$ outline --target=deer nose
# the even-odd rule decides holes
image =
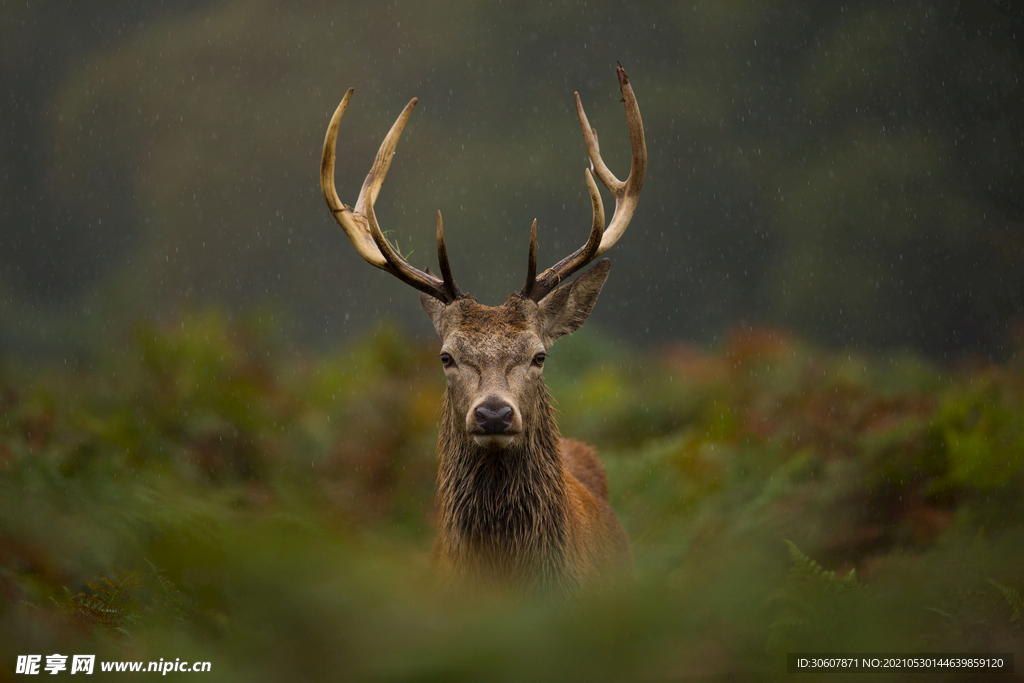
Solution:
[[[513,421],[514,413],[513,407],[499,398],[488,398],[474,410],[474,417],[477,425],[484,434],[503,434]]]

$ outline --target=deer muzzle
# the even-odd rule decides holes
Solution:
[[[508,400],[495,395],[487,397],[472,408],[467,417],[467,427],[476,444],[486,448],[505,448],[521,430],[522,423],[517,410]]]

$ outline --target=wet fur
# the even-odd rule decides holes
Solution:
[[[543,378],[516,370],[542,338],[546,349],[560,335],[576,330],[589,313],[608,271],[606,267],[552,293],[560,296],[549,310],[514,294],[501,307],[486,307],[467,297],[444,307],[427,300],[423,302],[447,348],[480,372],[450,375],[443,404],[438,443],[439,472],[438,481],[439,534],[433,552],[444,582],[454,591],[466,591],[478,586],[506,588],[528,594],[573,596],[609,577],[632,568],[629,540],[609,504],[605,472],[593,449],[582,443],[560,438]],[[514,396],[521,415],[522,431],[509,447],[488,449],[477,445],[467,430],[467,413],[475,397],[490,391],[504,391]],[[571,288],[582,280],[586,287],[572,295]]]
[[[438,485],[439,533],[434,552],[445,580],[453,590],[495,585],[535,594],[574,595],[604,577],[631,569],[629,542],[607,499],[607,484],[603,468],[589,445],[559,438],[548,401],[544,402],[539,428],[531,431],[524,445],[493,451],[481,449],[461,430],[462,416],[446,408],[437,449],[440,458]]]

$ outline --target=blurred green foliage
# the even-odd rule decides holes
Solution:
[[[1024,587],[1024,473],[1021,468],[1024,366],[1019,355],[1006,364],[937,369],[911,357],[887,358],[822,353],[773,328],[737,328],[714,353],[677,344],[644,355],[625,351],[590,330],[559,343],[546,369],[563,433],[597,444],[609,475],[612,499],[633,541],[638,580],[568,606],[510,603],[499,597],[481,604],[452,604],[436,595],[427,554],[433,533],[434,438],[443,383],[434,348],[385,325],[334,354],[308,355],[284,348],[263,314],[241,322],[207,310],[167,324],[144,324],[88,364],[40,369],[8,364],[0,369],[0,645],[6,681],[16,654],[96,654],[107,660],[210,660],[216,680],[765,680],[781,674],[791,651],[1024,652],[1020,592]]]

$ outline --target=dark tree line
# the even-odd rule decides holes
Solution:
[[[690,2],[649,6],[589,1],[533,4],[465,2],[385,6],[375,2],[264,4],[238,2],[128,3],[41,2],[0,6],[0,85],[0,340],[7,349],[58,348],[102,335],[138,317],[168,315],[180,307],[218,303],[240,310],[268,304],[285,314],[290,335],[308,341],[338,338],[387,313],[421,322],[415,298],[363,267],[326,216],[315,183],[326,118],[347,86],[357,94],[343,124],[338,179],[342,200],[352,203],[382,135],[408,97],[421,97],[377,206],[383,222],[418,265],[431,265],[433,211],[443,210],[458,281],[483,300],[496,302],[522,283],[529,221],[539,218],[542,262],[585,238],[590,212],[582,177],[585,155],[572,110],[572,91],[579,90],[612,168],[624,175],[629,154],[612,66],[621,60],[633,78],[647,130],[651,170],[637,216],[614,256],[613,288],[595,320],[644,344],[677,338],[711,342],[738,320],[789,326],[819,342],[875,348],[911,347],[930,353],[1008,353],[1024,302],[1024,253],[1021,11],[1009,3]]]

